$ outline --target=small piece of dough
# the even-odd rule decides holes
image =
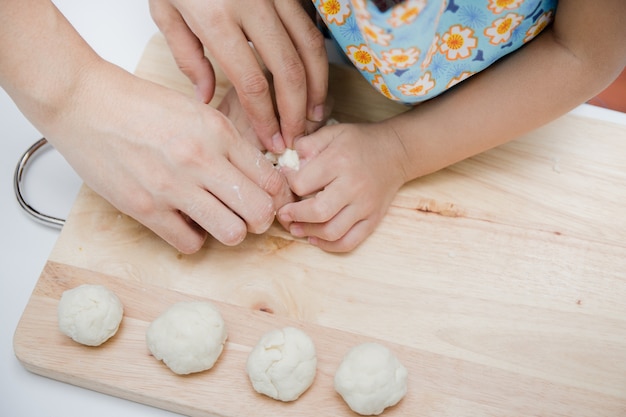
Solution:
[[[158,360],[162,360],[174,373],[183,375],[203,371],[212,368],[222,352],[227,336],[225,324],[219,312],[211,303],[199,301],[175,303],[151,323],[146,332],[146,342],[151,353]]]
[[[278,165],[281,167],[286,167],[296,171],[299,170],[300,163],[299,158],[297,151],[290,149],[286,149],[283,154],[278,157]]]
[[[291,327],[286,327],[281,329],[274,330],[263,335],[248,357],[246,369],[254,389],[258,392],[274,399],[286,402],[295,400],[311,386],[315,377],[317,363],[315,346],[310,337],[304,331]]]
[[[388,348],[376,343],[365,343],[352,348],[344,358],[335,375],[334,383],[336,391],[340,394],[351,409],[355,412],[362,415],[380,415],[386,408],[397,404],[405,395],[407,391],[407,370]]]
[[[286,167],[296,171],[299,170],[300,163],[299,158],[297,151],[290,149],[286,149],[283,154],[278,155],[268,151],[265,154],[265,158],[273,164],[278,167]]]
[[[105,342],[117,332],[123,316],[123,306],[118,297],[109,289],[101,285],[84,284],[72,289],[64,291],[57,307],[58,321],[61,332],[79,343],[90,346],[98,346]]]

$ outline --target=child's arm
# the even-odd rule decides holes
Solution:
[[[374,125],[342,125],[325,128],[297,142],[297,149],[307,162],[300,171],[289,175],[291,188],[300,196],[318,192],[315,197],[284,206],[279,212],[279,220],[297,236],[309,236],[311,242],[328,251],[350,251],[372,232],[386,211],[393,196],[402,184],[509,141],[558,117],[597,94],[617,76],[626,63],[626,7],[622,0],[609,0],[590,2],[583,0],[563,0],[559,2],[554,24],[532,42],[481,73],[472,77],[441,96],[398,116]]]
[[[531,43],[446,94],[388,122],[400,136],[407,153],[403,164],[408,180],[419,177],[516,138],[562,115],[600,92],[614,80],[626,64],[626,6],[622,0],[610,0],[591,2],[580,0],[561,0],[559,4],[553,26]]]

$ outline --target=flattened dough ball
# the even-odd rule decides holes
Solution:
[[[151,353],[158,360],[162,360],[174,373],[183,375],[203,371],[212,368],[222,352],[227,336],[226,326],[220,313],[211,303],[198,301],[192,302],[180,302],[171,306],[150,324],[146,333],[146,342]]]
[[[335,375],[334,383],[336,391],[340,394],[351,409],[360,415],[380,415],[386,408],[397,404],[405,395],[407,391],[407,370],[399,361],[388,348],[376,343],[366,343],[354,347],[346,354]]]
[[[101,285],[84,284],[77,287],[64,291],[57,307],[58,321],[61,332],[79,343],[90,346],[98,346],[105,342],[117,332],[123,316],[123,306],[118,297],[109,289]]]
[[[280,329],[274,330],[263,335],[248,357],[246,369],[254,389],[258,392],[280,401],[294,401],[310,387],[315,377],[317,363],[315,346],[310,337],[304,331],[291,327],[287,327]]]

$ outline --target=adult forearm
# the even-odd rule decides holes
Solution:
[[[24,114],[38,127],[52,125],[61,113],[66,109],[89,66],[100,61],[98,57],[51,2],[47,0],[1,0],[0,5],[0,84],[14,100]]]

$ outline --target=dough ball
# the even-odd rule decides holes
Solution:
[[[336,391],[340,394],[351,409],[360,415],[379,415],[388,407],[395,405],[403,398],[407,390],[407,370],[388,348],[376,343],[366,343],[357,346],[350,350],[344,358],[335,375],[334,383]]]
[[[152,322],[147,329],[146,340],[149,350],[157,360],[162,360],[175,374],[187,374],[204,371],[212,368],[222,352],[227,336],[225,324],[219,312],[211,303],[199,301],[195,302],[180,302],[173,305]]]
[[[286,327],[282,329],[274,330],[263,335],[248,357],[246,369],[251,382],[256,391],[277,400],[286,401],[294,401],[311,386],[315,377],[317,361],[315,347],[312,340],[305,332],[293,327]]]
[[[117,332],[123,316],[123,306],[118,297],[109,289],[101,285],[84,284],[72,289],[64,291],[59,302],[57,310],[59,327],[62,333],[79,343],[90,346],[98,346],[105,342]]]

